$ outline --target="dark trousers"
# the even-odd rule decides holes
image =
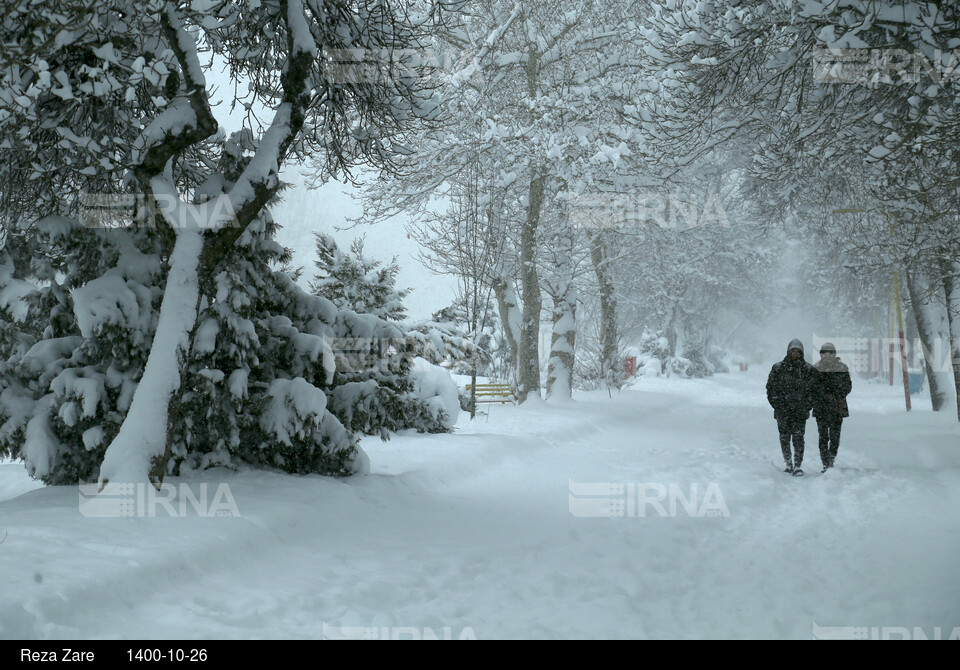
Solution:
[[[818,417],[817,422],[819,438],[819,448],[821,461],[824,466],[832,466],[836,457],[839,445],[840,436],[843,417],[838,415],[831,415],[824,417]]]
[[[778,419],[778,427],[782,452],[784,460],[787,464],[791,464],[795,468],[799,468],[802,462],[804,453],[804,438],[806,422],[806,417],[786,417]],[[793,453],[791,456],[791,440],[793,448]]]

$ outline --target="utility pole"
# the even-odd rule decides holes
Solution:
[[[900,350],[900,357],[904,389],[906,410],[911,412],[911,400],[907,364],[905,350],[905,335],[903,325],[900,290],[899,270],[895,268],[893,274],[894,294],[893,298],[896,308],[897,327]],[[890,349],[890,383],[893,384],[894,372],[894,363],[893,354],[894,344],[891,338]],[[869,213],[863,209],[834,209],[832,213]],[[893,218],[887,211],[881,212],[890,219],[889,228],[891,239],[895,234]],[[891,312],[891,322],[894,316]]]

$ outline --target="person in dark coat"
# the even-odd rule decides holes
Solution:
[[[797,338],[789,343],[786,357],[773,366],[769,375],[766,387],[768,401],[773,408],[778,427],[782,452],[786,466],[785,471],[796,476],[802,476],[803,472],[801,468],[804,452],[804,436],[806,423],[812,408],[812,388],[814,368],[804,360],[804,352],[802,342]],[[791,455],[791,440],[794,451]]]
[[[812,388],[813,406],[813,414],[817,421],[819,440],[819,449],[823,472],[833,466],[837,454],[843,418],[848,417],[849,413],[846,397],[851,392],[852,382],[849,369],[836,355],[836,347],[831,343],[824,343],[820,350],[821,358],[814,366],[815,374]]]

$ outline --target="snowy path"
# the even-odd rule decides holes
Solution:
[[[239,518],[86,519],[78,513],[75,486],[33,490],[19,465],[0,464],[0,544],[0,637],[143,637],[224,638],[323,637],[325,627],[374,627],[378,636],[413,629],[480,637],[811,637],[813,626],[922,628],[928,636],[960,626],[960,429],[950,417],[899,409],[903,399],[890,387],[856,384],[836,470],[820,477],[815,422],[808,423],[804,480],[781,474],[775,426],[762,394],[764,375],[754,372],[698,381],[652,380],[609,400],[605,394],[582,394],[572,406],[494,407],[489,422],[461,420],[453,436],[399,436],[387,443],[367,442],[374,474],[346,481],[261,473],[205,473],[190,484],[228,482],[241,514]],[[645,517],[578,518],[570,513],[570,481],[676,486],[686,495],[694,483],[701,499],[713,483],[730,516],[660,515],[649,505]]]

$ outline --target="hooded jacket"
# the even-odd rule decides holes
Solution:
[[[815,371],[812,388],[813,408],[814,417],[824,418],[849,417],[849,412],[846,399],[852,388],[852,382],[848,367],[837,357],[823,358],[813,366]]]
[[[789,351],[796,348],[803,352],[803,343],[794,338],[788,346],[787,353],[784,359],[774,364],[768,377],[766,388],[768,401],[773,408],[775,419],[808,419],[813,405],[812,386],[814,382],[815,369],[801,357],[796,361],[791,361]]]

